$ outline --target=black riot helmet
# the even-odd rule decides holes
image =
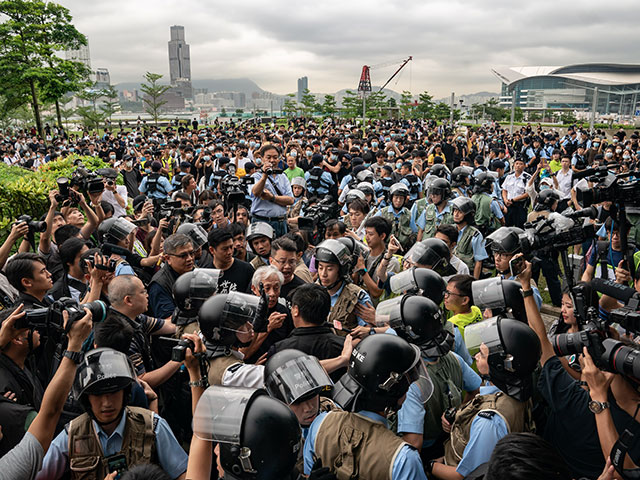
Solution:
[[[173,297],[177,308],[181,314],[186,315],[196,316],[204,301],[215,294],[222,271],[218,269],[201,269],[197,268],[192,271],[182,274],[175,282],[173,286]]]
[[[405,256],[405,260],[414,265],[430,268],[442,276],[446,276],[455,274],[456,270],[450,263],[450,252],[449,248],[444,241],[436,238],[429,238],[413,245]]]
[[[521,252],[521,246],[519,236],[524,231],[516,227],[501,227],[486,237],[486,247],[494,253],[500,253],[513,254]]]
[[[380,302],[376,309],[376,322],[379,326],[388,325],[402,338],[413,344],[418,345],[424,355],[432,359],[438,358],[448,353],[452,349],[455,340],[453,334],[443,328],[443,316],[439,306],[429,299],[424,297],[412,295],[406,295]]]
[[[527,324],[527,317],[523,298],[521,292],[521,285],[518,281],[504,279],[499,276],[481,280],[477,280],[472,283],[472,291],[473,303],[482,310],[491,308],[493,315],[500,315],[512,317]]]
[[[467,179],[473,178],[472,175],[472,169],[469,167],[461,166],[454,168],[451,174],[451,183],[453,187],[467,187],[468,183]]]
[[[475,223],[474,219],[476,211],[476,207],[475,203],[471,198],[459,196],[450,202],[452,209],[456,209],[463,213],[465,221],[469,224],[473,225]]]
[[[327,239],[320,243],[316,248],[315,254],[316,264],[319,262],[323,262],[337,265],[340,267],[339,282],[349,275],[349,271],[351,267],[351,252],[345,244],[335,239]],[[333,286],[328,286],[327,288],[333,288]]]
[[[207,243],[208,239],[206,230],[199,225],[191,223],[182,223],[178,228],[175,233],[183,234],[190,238],[196,250],[200,248]]]
[[[444,164],[435,164],[430,168],[429,173],[430,176],[435,176],[440,178],[444,178],[446,179],[448,174],[448,170]]]
[[[389,192],[389,197],[398,196],[409,197],[410,193],[409,187],[408,187],[403,183],[397,182],[399,183],[395,183],[390,187]]]
[[[536,198],[534,210],[537,211],[545,211],[543,210],[553,211],[554,204],[560,200],[560,196],[556,190],[550,189],[545,189],[540,192]]]
[[[364,182],[364,181],[357,184],[356,188],[361,191],[366,195],[371,195],[372,198],[375,198],[375,193],[373,184],[370,182]]]
[[[379,412],[397,409],[399,400],[405,395],[411,383],[418,382],[421,398],[425,403],[433,392],[433,386],[421,358],[419,348],[394,335],[388,334],[376,334],[364,338],[353,350],[347,371],[334,387],[333,400],[348,411],[356,411],[363,409]]]
[[[446,288],[446,283],[440,274],[430,269],[413,267],[390,277],[390,287],[392,292],[397,294],[402,293],[420,294],[425,297],[428,298],[438,305],[444,300],[444,292]]]
[[[218,345],[231,346],[237,342],[236,335],[247,322],[253,324],[263,307],[260,297],[237,292],[233,292],[226,294],[217,294],[205,301],[200,309],[198,317],[201,331],[206,341]]]
[[[265,364],[264,373],[264,384],[266,389],[272,397],[276,398],[288,404],[293,404],[320,394],[321,391],[332,389],[333,383],[317,358],[295,349],[285,349],[276,353],[269,358]]]
[[[97,421],[93,413],[87,395],[101,395],[125,390],[122,410],[129,401],[132,383],[136,380],[136,373],[127,355],[111,348],[99,348],[87,352],[79,366],[73,388],[74,397],[92,418]]]
[[[205,391],[197,404],[193,421],[194,434],[202,440],[220,443],[220,462],[225,472],[225,478],[248,480],[260,480],[288,478],[293,471],[301,446],[301,431],[297,418],[287,405],[276,399],[271,397],[263,390],[235,387],[212,386]]]
[[[131,222],[121,217],[116,218],[110,218],[102,221],[97,231],[102,235],[103,243],[112,243],[117,244],[128,237],[127,236],[135,230],[136,226]]]
[[[444,178],[438,178],[429,183],[427,199],[432,195],[441,195],[441,202],[446,202],[451,194],[451,186],[448,180]]]
[[[370,250],[368,246],[352,237],[341,237],[336,240],[345,245],[348,249],[351,255],[351,265],[353,266],[357,260],[360,255],[366,260],[370,254]]]
[[[476,175],[475,180],[475,187],[476,191],[481,192],[489,193],[493,192],[494,187],[495,183],[495,179],[490,173],[486,171],[482,171]]]
[[[519,401],[526,401],[531,397],[533,389],[532,373],[536,368],[541,355],[541,345],[538,336],[526,323],[514,319],[497,316],[475,324],[470,325],[465,328],[465,341],[470,351],[478,349],[483,342],[489,349],[488,361],[490,381],[506,394]]]

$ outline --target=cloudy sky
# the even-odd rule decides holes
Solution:
[[[518,2],[511,0],[323,0],[319,1],[249,0],[111,0],[107,1],[57,0],[71,11],[76,27],[89,38],[93,68],[107,67],[113,83],[141,80],[145,70],[161,73],[168,79],[168,42],[170,25],[184,25],[191,50],[192,79],[211,79],[249,77],[264,89],[281,94],[296,91],[296,78],[306,75],[312,92],[328,92],[357,87],[362,65],[382,64],[412,55],[414,59],[404,70],[398,82],[388,86],[396,91],[409,90],[416,94],[426,90],[438,97],[482,91],[499,92],[499,83],[489,70],[494,65],[561,65],[586,62],[634,63],[638,61],[635,45],[638,37],[638,3],[634,0],[618,0],[614,5],[595,0],[576,2],[545,0]],[[371,70],[372,83],[380,85],[395,71],[393,66]]]

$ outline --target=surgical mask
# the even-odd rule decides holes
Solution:
[[[306,156],[308,157],[312,157],[313,153],[313,151],[309,150],[306,151]]]
[[[206,162],[210,161],[211,157],[209,155],[205,155],[203,158],[205,162]]]
[[[397,164],[396,162],[396,168],[399,169],[402,167],[402,162],[398,162]]]
[[[615,150],[616,154],[620,154],[622,151],[622,149],[619,149],[619,148]]]
[[[335,161],[336,159],[337,161],[337,155],[332,155],[331,154],[330,159]]]
[[[365,146],[364,145],[363,149],[365,152],[369,150],[369,147]]]
[[[110,157],[109,157],[111,160],[115,160],[116,159],[116,155],[110,155]]]
[[[149,168],[145,168],[145,173],[151,173],[151,169]]]
[[[249,144],[250,147],[253,148],[256,146],[256,142],[252,141],[250,141]]]
[[[600,144],[599,142],[595,142],[594,141],[593,146],[597,148],[597,146],[598,148]]]
[[[244,139],[242,139],[238,142],[242,145],[244,145],[246,143]]]
[[[364,163],[365,168],[369,168],[371,164],[369,163]]]
[[[613,157],[613,153],[611,152],[606,152],[605,154],[605,158],[609,159]]]
[[[145,161],[145,157],[143,155],[141,158],[141,162],[144,162]]]
[[[385,142],[389,142],[390,140],[389,136],[388,138],[387,136],[385,139]]]
[[[131,168],[133,164],[133,162],[131,161],[126,161],[125,163],[126,167]]]
[[[71,152],[73,152],[76,150],[74,149],[76,148],[73,147],[69,148],[70,153]]]
[[[613,145],[614,144],[618,143],[618,138],[613,138],[612,141]]]
[[[218,152],[216,152],[215,155],[216,158],[220,158],[222,157],[222,153]]]
[[[186,157],[187,160],[190,160],[192,158],[192,154],[187,154]]]
[[[297,156],[297,152],[296,150],[292,150],[289,154],[293,157],[296,158]]]
[[[231,146],[230,149],[231,151],[235,151],[236,149],[236,147],[235,146]]]
[[[393,157],[395,156],[395,152],[393,151],[389,151],[388,154],[389,157]]]
[[[378,142],[372,142],[371,144],[372,148],[377,148],[378,146]]]
[[[628,160],[630,159],[630,155],[628,154],[624,154],[623,157],[623,159]]]

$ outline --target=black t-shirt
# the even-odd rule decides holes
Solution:
[[[280,293],[280,297],[285,299],[290,309],[290,293],[296,288],[301,285],[305,283],[302,279],[295,275],[294,275],[292,280],[288,283],[281,286]]]
[[[130,171],[123,170],[120,172],[124,180],[124,184],[127,190],[127,193],[130,198],[134,198],[140,194],[138,187],[142,179],[142,176],[139,170],[134,169]]]
[[[589,393],[578,384],[563,367],[558,357],[553,357],[545,363],[538,381],[538,390],[549,406],[548,418],[545,429],[544,436],[557,450],[572,471],[575,478],[583,477],[597,479],[602,472],[605,462],[598,436],[595,415],[587,408],[590,398]],[[611,414],[617,431],[622,432],[629,424],[631,417],[616,404],[614,398],[609,394],[609,401],[611,405]],[[635,442],[628,454],[633,458],[640,458],[640,442]],[[640,425],[636,422],[632,431],[638,436],[640,432]]]
[[[249,263],[236,259],[235,258],[232,266],[228,269],[223,271],[218,283],[217,293],[227,293],[236,291],[246,293],[250,293],[251,281],[255,270]]]

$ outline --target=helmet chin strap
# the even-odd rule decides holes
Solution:
[[[338,278],[335,282],[330,285],[325,287],[327,290],[331,290],[337,286],[342,282],[344,281],[344,278],[340,277],[338,277]]]
[[[102,427],[106,425],[110,425],[116,423],[116,424],[120,422],[124,413],[126,407],[123,403],[123,405],[118,415],[116,420],[109,422],[100,422],[94,414],[92,409],[89,409],[89,415],[98,425]]]

